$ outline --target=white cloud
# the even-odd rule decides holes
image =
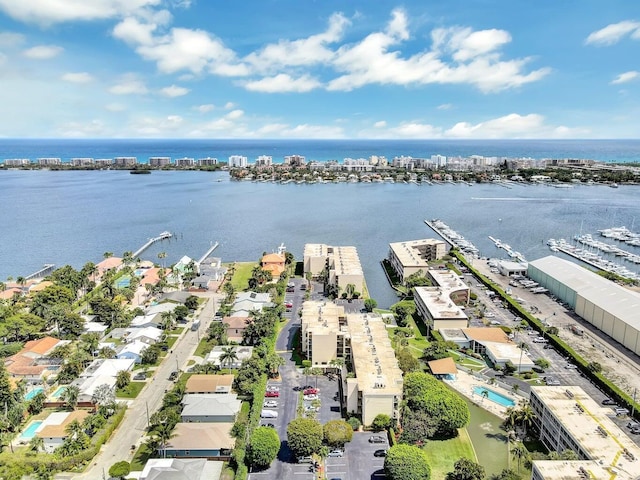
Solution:
[[[61,80],[72,83],[83,84],[89,83],[93,81],[94,77],[90,74],[86,72],[70,72],[62,75]]]
[[[116,103],[111,103],[106,105],[105,104],[105,109],[112,112],[120,112],[126,110],[126,106],[122,104]]]
[[[212,104],[204,104],[202,105],[201,105],[194,107],[195,110],[201,113],[207,113],[215,109],[215,106]]]
[[[236,120],[244,116],[244,111],[239,109],[238,109],[228,112],[225,116],[225,118],[233,120]]]
[[[444,132],[445,137],[490,139],[497,138],[569,138],[582,136],[588,132],[582,129],[569,128],[565,126],[557,126],[547,125],[543,116],[538,114],[521,115],[513,113],[508,115],[475,124],[467,122],[460,122]]]
[[[122,77],[118,83],[109,88],[109,92],[116,95],[129,95],[134,94],[143,95],[149,92],[144,83],[133,74],[127,74]]]
[[[257,131],[262,136],[266,136],[288,138],[312,139],[311,138],[325,139],[344,138],[345,136],[343,129],[341,127],[321,125],[316,125],[302,124],[292,127],[288,125],[280,124],[275,124],[270,126],[268,125]]]
[[[190,90],[186,88],[175,85],[170,85],[172,86],[165,87],[160,90],[161,94],[168,97],[176,97],[183,96],[189,93]]]
[[[257,72],[269,72],[287,66],[306,66],[330,62],[335,53],[327,46],[342,39],[346,27],[350,25],[350,21],[340,13],[336,13],[331,16],[327,30],[322,33],[296,40],[281,40],[277,43],[267,45],[259,51],[249,54],[244,60],[253,66]]]
[[[30,59],[41,60],[46,60],[51,59],[57,56],[65,50],[61,47],[53,45],[40,45],[28,49],[23,52],[23,55]]]
[[[183,125],[184,119],[178,115],[169,115],[165,117],[145,117],[134,120],[128,129],[134,136],[153,137],[163,135],[169,133],[174,133],[179,131]]]
[[[153,41],[153,32],[157,29],[157,24],[143,23],[139,19],[132,17],[127,17],[115,26],[112,32],[114,37],[124,41],[129,44],[138,45],[150,45]]]
[[[452,108],[453,106],[452,104],[448,103],[444,104],[442,104],[437,106],[437,109],[440,110],[448,110]]]
[[[228,110],[234,108],[236,105],[232,102],[228,102],[224,105],[224,109]]]
[[[397,126],[389,129],[389,131],[393,137],[408,138],[440,138],[442,135],[442,129],[429,124],[425,124],[418,122],[404,122]]]
[[[342,46],[338,51],[333,64],[343,75],[329,82],[328,90],[350,91],[368,84],[421,85],[436,83],[443,84],[472,84],[485,93],[516,87],[539,80],[549,73],[550,69],[544,68],[527,73],[522,72],[531,58],[501,60],[498,49],[512,39],[508,32],[494,29],[474,32],[469,28],[459,28],[437,29],[432,32],[432,48],[402,59],[400,50],[395,50],[409,35],[405,11],[396,9],[384,32],[373,32],[356,44]],[[448,64],[442,57],[449,53],[454,61]]]
[[[630,34],[632,38],[640,39],[640,22],[630,20],[626,20],[614,24],[610,24],[605,27],[590,34],[585,41],[585,44],[589,44],[605,46],[612,45],[618,42],[626,35]]]
[[[162,0],[36,0],[0,0],[0,10],[17,20],[29,23],[36,23],[46,25],[69,21],[85,21],[120,17],[140,10],[146,7],[159,5]]]
[[[629,71],[620,74],[612,81],[609,83],[613,85],[625,83],[637,79],[640,74],[640,72],[636,71]]]
[[[287,74],[282,73],[272,77],[266,77],[259,80],[245,82],[243,85],[247,90],[260,92],[271,93],[294,92],[308,92],[320,87],[321,83],[316,79],[308,75],[304,75],[298,78],[294,78]]]
[[[374,123],[374,127],[377,128],[385,128],[387,126],[387,122],[385,121],[378,121]]]
[[[105,124],[100,120],[95,119],[88,122],[69,122],[60,126],[57,131],[61,136],[69,138],[80,138],[104,136],[107,130]]]
[[[10,32],[0,32],[0,47],[11,47],[19,45],[24,43],[25,39],[24,35],[18,33]]]

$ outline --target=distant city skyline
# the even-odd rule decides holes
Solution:
[[[198,0],[41,0],[0,0],[0,98],[4,114],[0,120],[0,138],[370,138],[385,139],[638,138],[640,130],[640,66],[637,62],[640,46],[640,11],[636,3],[623,0],[558,2],[433,0],[394,2],[273,0],[269,1],[221,2]]]

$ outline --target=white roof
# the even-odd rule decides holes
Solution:
[[[101,375],[103,376],[81,377],[74,381],[72,384],[78,386],[81,395],[92,396],[97,388],[101,385],[107,385],[111,388],[115,388],[116,380],[115,376],[111,376]]]
[[[151,327],[137,328],[131,328],[127,329],[128,334],[127,341],[130,342],[134,340],[142,337],[146,337],[153,340],[158,341],[162,336],[163,331],[155,327]]]
[[[149,459],[146,464],[140,476],[140,480],[218,480],[222,472],[223,462],[217,461],[208,461],[204,459]]]
[[[87,333],[102,333],[107,330],[108,327],[104,324],[99,322],[86,322],[85,324],[84,331]]]
[[[186,394],[183,398],[182,402],[184,406],[182,412],[182,416],[234,416],[239,412],[242,402],[237,398],[237,394],[222,394],[212,393],[210,394]]]
[[[253,348],[255,347],[249,346],[235,346],[234,351],[238,359],[232,363],[240,363],[244,360],[248,359],[252,356]],[[209,363],[220,364],[219,360],[223,353],[223,350],[230,347],[227,345],[218,345],[220,346],[215,346],[207,356],[205,362]]]
[[[640,294],[612,282],[572,262],[553,256],[549,256],[530,262],[530,265],[552,277],[595,305],[610,313],[615,317],[639,330],[640,328],[640,317],[636,314],[640,308]]]
[[[517,367],[521,366],[524,367],[531,368],[535,365],[534,361],[530,358],[526,352],[522,352],[520,348],[514,343],[493,342],[487,341],[481,341],[482,345],[484,345],[494,359],[499,362],[504,362],[511,361],[512,364]]]
[[[152,314],[140,315],[133,318],[130,324],[130,328],[139,328],[144,325],[152,323],[159,324],[161,320],[157,312]]]
[[[129,371],[133,368],[134,360],[130,359],[99,359],[90,364],[81,375],[81,377],[97,377],[102,376],[115,378],[119,371]]]
[[[143,342],[135,340],[137,341],[125,344],[118,353],[118,357],[119,356],[126,353],[132,353],[136,355],[141,356],[144,349],[149,346]]]
[[[178,305],[172,302],[166,302],[153,305],[146,309],[146,315],[154,315],[159,313],[168,312],[173,312]]]

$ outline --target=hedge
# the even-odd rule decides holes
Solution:
[[[393,428],[389,428],[388,433],[389,438],[390,446],[392,446],[396,445],[397,441],[396,438],[395,431]]]
[[[254,387],[252,395],[252,404],[244,434],[240,437],[236,439],[236,444],[232,456],[236,467],[234,480],[246,480],[248,473],[248,467],[246,464],[246,450],[248,441],[254,429],[259,425],[260,421],[263,403],[268,379],[266,374],[263,374],[260,381]]]
[[[588,368],[589,362],[582,358],[577,352],[561,339],[557,336],[545,332],[544,326],[540,320],[522,307],[519,303],[514,300],[503,291],[499,286],[476,270],[460,253],[455,251],[450,252],[462,263],[483,283],[488,287],[492,288],[502,299],[508,303],[512,313],[516,313],[525,319],[529,325],[540,333],[544,333],[550,344],[562,354],[563,353],[578,366],[578,368],[582,373],[608,396],[615,400],[618,403],[636,412],[635,417],[640,420],[640,405],[634,402],[632,398],[625,392],[602,375],[602,373],[593,371]]]

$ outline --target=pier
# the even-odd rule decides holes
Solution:
[[[219,243],[217,242],[211,246],[206,252],[196,263],[199,269],[199,267],[202,262],[219,246]]]
[[[158,236],[150,239],[141,247],[132,254],[132,258],[138,258],[140,254],[156,242],[172,238],[173,236],[172,232],[165,231]]]
[[[425,223],[436,233],[440,236],[453,247],[458,248],[463,253],[467,255],[475,256],[477,257],[479,253],[478,249],[469,241],[467,240],[461,235],[456,232],[443,222],[437,219],[430,221],[425,219]]]
[[[25,277],[25,280],[39,279],[47,276],[53,272],[54,270],[55,265],[53,264],[45,264],[42,269],[39,270]]]

